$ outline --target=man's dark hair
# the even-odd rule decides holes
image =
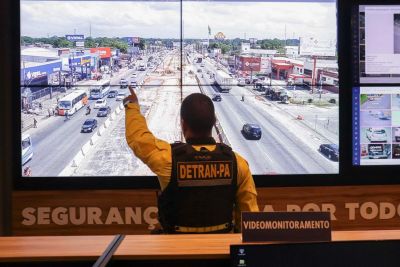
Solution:
[[[207,96],[200,93],[193,93],[188,96],[183,100],[180,111],[181,117],[185,122],[190,129],[196,134],[203,135],[209,134],[211,132],[212,128],[216,121],[215,114],[214,106],[212,100]]]

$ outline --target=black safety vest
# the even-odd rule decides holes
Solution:
[[[232,228],[233,214],[237,184],[237,167],[236,158],[231,148],[223,144],[216,144],[213,137],[200,140],[188,140],[188,144],[182,143],[172,144],[172,169],[170,182],[158,198],[159,220],[164,232],[169,233],[180,233],[179,229],[191,227],[200,228],[225,225],[223,229],[207,232],[230,232]],[[191,146],[195,144],[198,145],[202,144],[204,145],[215,144],[217,148],[213,151],[208,151],[205,147],[197,151]]]

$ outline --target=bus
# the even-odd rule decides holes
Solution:
[[[58,115],[64,116],[68,110],[68,115],[72,115],[88,103],[88,98],[87,94],[85,90],[75,90],[66,96],[60,99],[57,104],[58,111]]]
[[[93,99],[100,99],[105,97],[109,92],[111,87],[110,86],[110,80],[105,80],[107,81],[101,81],[98,83],[90,87],[90,98]]]
[[[22,134],[21,141],[22,161],[22,165],[26,164],[28,161],[32,159],[33,155],[33,149],[32,142],[31,138],[29,134]]]

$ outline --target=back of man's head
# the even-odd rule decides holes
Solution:
[[[193,93],[185,98],[182,103],[180,112],[181,114],[181,118],[194,134],[205,136],[211,133],[212,128],[216,121],[215,114],[214,106],[212,100],[207,96],[200,93]]]

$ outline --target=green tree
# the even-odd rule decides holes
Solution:
[[[87,37],[85,40],[85,47],[88,48],[92,48],[96,47],[96,43],[94,39],[91,37]]]

